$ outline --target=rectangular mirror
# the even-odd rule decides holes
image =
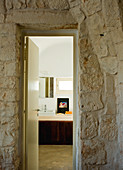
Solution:
[[[54,96],[54,77],[40,77],[39,80],[39,97],[42,98],[53,98]]]

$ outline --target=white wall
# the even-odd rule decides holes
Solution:
[[[73,37],[51,37],[53,38],[47,37],[43,37],[39,38],[39,37],[37,38],[31,38],[39,47],[40,50],[39,55],[39,66],[40,70],[39,71],[39,75],[42,77],[48,76],[61,77],[72,77],[73,75],[73,41]]]

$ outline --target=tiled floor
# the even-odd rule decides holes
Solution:
[[[40,145],[39,148],[39,170],[72,170],[72,165],[73,159],[72,161],[73,157],[72,159],[73,146],[71,145]]]

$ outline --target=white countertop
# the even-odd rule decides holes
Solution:
[[[73,115],[55,115],[51,116],[38,116],[38,120],[41,121],[73,121]]]

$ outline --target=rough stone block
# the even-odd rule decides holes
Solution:
[[[112,116],[108,115],[104,115],[106,116],[102,116],[101,122],[100,125],[100,136],[106,140],[111,141],[113,141],[117,139],[118,135],[118,130],[116,122],[116,118],[111,115]]]
[[[115,47],[117,54],[119,60],[123,61],[123,42],[119,44],[115,44]]]
[[[80,108],[83,112],[87,112],[99,110],[103,108],[103,104],[101,100],[101,94],[98,90],[98,92],[92,93],[82,93],[80,97]]]
[[[118,61],[116,57],[112,57],[108,56],[109,57],[102,58],[99,60],[101,68],[102,68],[102,71],[103,69],[106,73],[115,74],[118,72]]]
[[[5,3],[6,9],[9,10],[13,8],[12,0],[6,0]]]
[[[17,76],[18,74],[18,66],[16,62],[7,62],[5,66],[6,70],[6,76]]]
[[[19,79],[15,77],[0,77],[0,88],[9,88],[7,89],[13,88],[11,89],[19,88]]]
[[[113,57],[117,56],[114,43],[113,42],[111,38],[110,34],[106,34],[108,35],[104,37],[106,37],[106,41],[108,49],[109,55]]]
[[[77,6],[76,6],[70,9],[71,12],[73,17],[78,23],[82,23],[85,18],[85,16],[82,10],[80,5],[79,5]]]
[[[0,76],[4,76],[5,74],[5,66],[3,62],[0,62]]]
[[[85,9],[88,16],[90,15],[94,15],[92,14],[96,13],[102,9],[102,7],[101,0],[83,0],[83,6]]]
[[[3,160],[3,163],[7,163],[12,165],[10,166],[14,168],[14,165],[12,164],[17,158],[17,149],[14,147],[5,147],[1,148]],[[5,166],[6,167],[4,164],[2,167]]]
[[[25,0],[17,0],[19,1],[13,0],[6,0],[5,3],[6,9],[9,10],[14,9],[18,9],[25,8],[26,7],[26,3]]]
[[[115,91],[115,89],[114,84],[115,86],[114,82],[115,84],[114,80],[114,76],[110,74],[106,74],[106,85],[105,83],[106,90],[106,94],[107,96],[112,95],[113,95]]]
[[[15,102],[6,102],[8,103],[4,102],[1,101],[0,104],[0,113],[1,111],[0,115],[3,117],[8,117],[6,118],[14,116],[19,113],[19,103]]]
[[[46,1],[48,4],[47,0],[43,1],[44,0],[27,0],[27,7],[30,8],[34,8],[32,9],[37,8],[44,8],[45,6]]]
[[[85,37],[79,40],[80,53],[83,55],[85,55],[86,51],[90,51],[89,50],[91,47],[91,43],[88,38],[89,37]]]
[[[55,11],[53,12],[49,11],[45,12],[47,11],[42,11],[38,12],[37,10],[33,11],[19,11],[9,12],[7,16],[6,17],[6,21],[7,23],[11,23],[24,24],[24,23],[29,24],[36,24],[34,25],[38,24],[53,25],[53,26],[60,25],[67,25],[76,23],[76,22],[73,18],[70,12],[68,11]]]
[[[54,0],[48,0],[49,6],[51,9],[61,9],[59,10],[69,9],[69,5],[67,0],[56,0],[58,1]]]
[[[119,83],[123,83],[123,61],[121,61],[119,62],[118,71],[118,81]]]
[[[107,100],[106,98],[107,102],[107,113],[105,114],[116,114],[117,113],[116,110],[116,98],[114,94],[107,96]]]
[[[41,0],[37,0],[36,3],[37,7],[40,8],[44,8],[45,6],[45,1]]]
[[[1,61],[12,60],[16,58],[16,54],[15,39],[16,41],[15,37],[10,37],[12,36],[8,37],[1,37],[0,42],[0,59]]]
[[[90,37],[92,36],[90,35],[94,35],[101,36],[99,35],[105,32],[105,25],[104,20],[102,16],[103,15],[100,15],[97,13],[87,18],[87,25],[89,32]]]
[[[120,99],[118,100],[120,100],[120,104],[123,104],[123,84],[120,84],[119,87],[119,95]],[[121,110],[122,111],[122,107]],[[121,113],[122,113],[123,112],[121,112]]]
[[[8,132],[16,131],[18,129],[19,125],[19,122],[17,114],[16,116],[12,117],[1,117],[1,125],[6,126],[3,128],[3,132],[5,130]]]
[[[0,146],[6,147],[4,146],[10,146],[14,144],[15,144],[15,140],[13,136],[11,134],[4,131],[3,130],[1,134],[0,132],[0,137],[1,141],[0,142]]]
[[[2,126],[0,136],[1,141],[0,146],[7,147],[7,146],[11,146],[15,144],[17,138],[17,134],[15,133],[17,133],[18,125],[19,125],[17,117],[8,118],[6,117],[1,117],[1,124]]]
[[[0,102],[0,111],[3,111],[5,108],[5,103],[1,101]]]
[[[4,14],[0,14],[0,23],[4,23]]]
[[[115,28],[121,27],[120,16],[120,12],[118,4],[119,3],[115,0],[102,0],[102,9],[106,25],[109,29],[109,30],[113,30]]]
[[[6,4],[5,2],[6,8],[7,10],[18,9],[30,8],[32,9],[43,8],[47,7],[48,8],[55,9],[64,10],[69,9],[69,5],[67,0],[56,0],[58,1],[52,0],[30,0],[24,1],[26,0],[17,0],[19,1],[13,0],[6,0]],[[78,2],[74,3],[74,4],[78,4],[76,3]],[[73,3],[72,4],[73,6]]]
[[[101,37],[97,36],[99,37],[94,36],[90,36],[92,43],[92,45],[94,49],[94,51],[98,57],[99,58],[106,57],[108,54],[108,46],[106,40],[105,42],[105,37]]]
[[[0,13],[4,13],[5,12],[4,1],[5,0],[0,0]]]
[[[86,55],[86,54],[85,52],[84,55],[85,56],[84,58],[83,56],[81,57],[80,55],[80,66],[84,74],[95,74],[96,72],[100,72],[100,66],[96,55],[92,55],[87,53],[88,54],[87,55],[86,57],[85,54]]]
[[[103,76],[101,72],[95,72],[97,73],[92,74],[94,73],[90,74],[92,73],[88,74],[81,74],[80,79],[80,91],[87,92],[96,91],[100,89],[101,87],[102,89],[103,81]]]
[[[105,146],[104,142],[97,139],[91,139],[93,140],[84,141],[82,144],[82,155],[83,161],[84,161],[86,165],[95,165],[93,164],[99,165],[106,164],[107,160],[106,159],[106,155],[107,155],[105,150]]]
[[[7,24],[3,23],[5,24],[0,24],[0,37],[3,36],[7,37],[11,36],[15,36],[16,32],[16,25],[14,24]],[[13,38],[12,39],[13,41]]]
[[[103,34],[97,35],[89,34],[90,36],[91,42],[94,49],[94,51],[98,57],[99,58],[106,57],[108,55],[113,56],[111,57],[116,56],[116,52],[115,47],[113,43],[111,38],[112,38],[110,33],[101,33]],[[104,36],[99,36],[102,35]]]
[[[82,138],[85,139],[91,139],[98,135],[98,121],[97,117],[93,114],[85,114],[87,115],[83,115],[82,120]]]
[[[88,39],[88,34],[87,23],[85,19],[82,23],[80,23],[79,27],[80,25],[79,29],[80,27],[79,36],[80,43],[81,43],[81,39],[84,39],[82,38],[86,39],[85,38]]]
[[[79,5],[80,3],[81,5],[81,0],[68,0],[70,7],[71,8]]]
[[[118,43],[123,41],[123,32],[122,27],[118,28],[117,28],[113,30],[111,30],[110,35],[111,33],[111,37],[113,41],[113,43]]]
[[[84,170],[100,170],[100,166],[96,165],[85,165],[83,169]]]
[[[16,93],[15,89],[2,89],[4,90],[0,90],[0,100],[3,101],[8,101],[12,102],[13,101],[17,101],[17,91]]]

